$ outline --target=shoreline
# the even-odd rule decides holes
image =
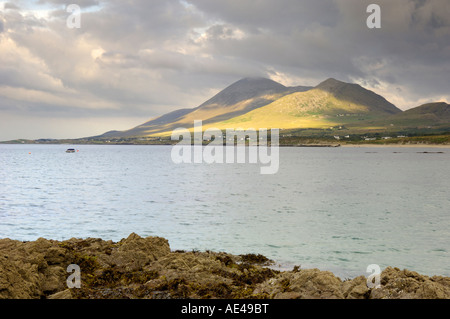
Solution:
[[[360,147],[384,147],[388,148],[390,147],[395,148],[393,147],[404,148],[450,148],[450,145],[440,144],[342,144],[341,147],[355,148]]]
[[[304,269],[297,265],[290,270],[276,270],[280,265],[259,254],[234,255],[224,252],[171,250],[167,240],[160,237],[148,237],[144,238],[133,233],[118,242],[96,238],[79,239],[75,238],[61,241],[40,238],[35,241],[25,242],[6,238],[0,240],[0,299],[126,299],[130,298],[147,299],[408,299],[450,299],[450,277],[438,276],[426,276],[410,270],[388,267],[380,273],[380,288],[370,288],[368,279],[363,276],[343,280],[331,272],[317,269]],[[69,265],[79,265],[79,288],[68,288],[68,283],[71,273],[66,271]]]
[[[294,148],[341,148],[339,147],[347,148],[370,147],[376,147],[383,148],[381,147],[418,148],[450,148],[450,144],[427,144],[423,143],[399,144],[392,143],[384,144],[373,144],[369,143],[353,144],[340,143],[332,144],[325,144],[327,143],[319,144],[312,143],[310,144],[280,144],[279,147]],[[177,144],[165,143],[154,144],[148,143],[149,144],[141,143],[14,143],[0,142],[0,145],[59,145],[63,146],[72,145],[84,145],[107,146],[152,146],[173,146]],[[223,147],[228,147],[225,143]],[[206,146],[207,144],[202,145]]]

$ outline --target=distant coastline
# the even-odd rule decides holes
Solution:
[[[382,138],[384,137],[367,138],[357,135],[347,138],[304,136],[280,136],[279,143],[279,147],[444,147],[442,148],[450,147],[450,133],[446,134],[409,136],[402,137]],[[170,137],[137,137],[133,138],[108,139],[92,138],[66,139],[38,139],[34,140],[26,139],[19,139],[7,141],[0,141],[0,144],[48,144],[71,145],[174,145],[179,143],[179,141],[172,141]],[[208,145],[210,141],[203,141],[203,145]]]
[[[279,147],[284,148],[352,148],[396,148],[444,148],[442,149],[450,148],[450,144],[391,144],[393,143],[387,144],[366,144],[363,143],[359,144],[280,144]],[[171,146],[175,144],[167,143],[146,143],[148,144],[140,143],[69,143],[65,142],[57,143],[24,143],[4,142],[0,142],[0,145],[66,145],[99,145],[132,146]]]

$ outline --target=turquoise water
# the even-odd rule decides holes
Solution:
[[[276,175],[260,175],[260,164],[172,164],[170,146],[105,146],[83,145],[73,146],[80,151],[72,154],[64,153],[72,145],[0,145],[0,238],[35,240],[40,237],[59,240],[75,237],[95,237],[117,241],[133,232],[143,236],[160,236],[168,239],[172,249],[225,251],[236,254],[260,253],[288,267],[295,265],[332,271],[342,277],[365,275],[368,264],[378,264],[383,269],[388,266],[411,269],[424,274],[450,276],[450,209],[450,149],[416,148],[280,148],[280,169]]]

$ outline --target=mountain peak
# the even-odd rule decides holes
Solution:
[[[352,84],[347,83],[337,80],[334,78],[330,78],[326,80],[317,85],[316,88],[321,89],[327,90],[327,91],[342,87],[343,86]]]
[[[318,85],[325,84],[330,84],[343,83],[345,82],[343,82],[331,77],[332,78],[329,78]]]
[[[226,90],[229,88],[235,87],[239,86],[246,89],[257,89],[261,90],[282,89],[280,88],[285,89],[286,87],[279,83],[268,78],[262,77],[245,77],[229,86],[229,87],[224,90]]]
[[[282,92],[286,91],[287,88],[281,84],[270,79],[262,77],[246,77],[232,84],[223,90],[211,99],[204,103],[202,106],[211,104],[232,105],[242,101],[266,94],[273,94]]]
[[[268,81],[273,81],[268,78],[260,76],[247,76],[249,77],[245,77],[237,81],[237,82],[254,81],[259,81],[263,80]]]

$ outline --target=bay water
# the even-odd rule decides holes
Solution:
[[[117,241],[134,232],[141,236],[159,236],[168,239],[172,249],[224,251],[235,254],[257,253],[265,255],[287,269],[295,265],[332,271],[343,279],[366,274],[367,265],[377,264],[383,269],[388,266],[410,269],[426,275],[450,275],[450,148],[406,147],[280,148],[278,174],[260,175],[260,164],[174,164],[171,159],[171,146],[97,145],[38,145],[0,145],[0,237],[28,241],[44,238],[59,240],[91,237]],[[73,147],[78,151],[68,154],[65,150]]]

